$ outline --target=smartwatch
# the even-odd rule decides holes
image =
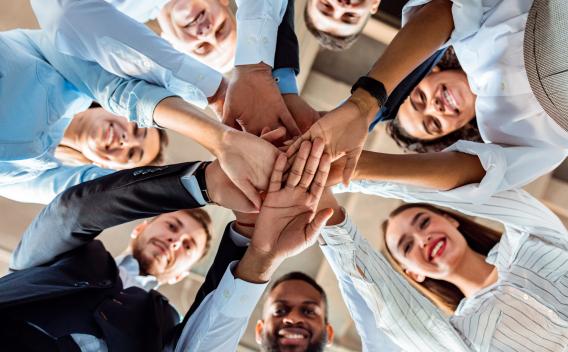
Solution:
[[[208,193],[207,185],[206,182],[205,171],[206,167],[210,165],[212,161],[206,161],[208,162],[203,162],[201,163],[193,174],[197,182],[202,195],[205,202],[209,204],[213,203]]]
[[[383,83],[370,77],[366,76],[361,76],[351,88],[351,95],[356,89],[360,88],[363,89],[376,99],[380,107],[384,106],[388,98],[386,90]]]

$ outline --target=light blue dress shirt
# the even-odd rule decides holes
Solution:
[[[42,31],[16,30],[0,33],[0,129],[0,195],[17,201],[47,203],[60,192],[76,184],[109,174],[113,171],[91,165],[78,167],[63,166],[54,156],[54,151],[61,139],[64,131],[74,115],[87,109],[94,99],[108,111],[137,122],[140,127],[153,127],[153,112],[157,104],[166,97],[175,95],[165,89],[137,79],[125,79],[109,73],[96,64],[62,54],[55,49]]]

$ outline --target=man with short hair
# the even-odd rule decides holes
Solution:
[[[158,282],[174,282],[183,278],[186,267],[198,258],[205,245],[197,236],[200,228],[181,209],[194,208],[209,202],[237,210],[249,209],[249,201],[225,175],[217,162],[198,162],[121,171],[71,188],[61,194],[40,213],[26,231],[14,253],[10,265],[12,273],[0,279],[0,335],[7,350],[42,351],[213,351],[231,351],[235,349],[255,306],[272,274],[285,259],[303,251],[315,242],[319,230],[333,213],[328,209],[315,212],[330,169],[330,158],[324,154],[322,140],[315,140],[314,147],[306,141],[292,166],[293,174],[281,186],[287,158],[281,153],[275,163],[266,195],[251,239],[244,238],[227,226],[216,257],[192,307],[182,321],[164,296],[146,286],[154,275]],[[138,225],[132,257],[116,262],[96,238],[104,229],[139,218],[171,211],[147,224]]]
[[[291,272],[276,280],[272,285],[263,306],[262,317],[256,324],[256,340],[263,352],[292,351],[299,351],[320,352],[333,343],[334,331],[328,320],[328,305],[326,293],[316,281],[302,272]]]
[[[322,47],[331,50],[344,50],[350,47],[358,38],[361,34],[369,18],[378,11],[380,0],[307,0],[304,12],[304,18],[307,28],[316,38]]]

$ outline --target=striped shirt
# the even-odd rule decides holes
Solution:
[[[358,181],[345,188],[341,186],[336,190],[366,193],[413,202],[424,202],[453,209],[465,214],[501,222],[506,227],[502,239],[489,253],[486,261],[496,266],[499,275],[496,283],[461,301],[454,315],[448,317],[421,294],[401,275],[393,269],[385,257],[371,246],[359,233],[348,217],[342,224],[325,227],[322,234],[330,250],[336,251],[336,266],[345,270],[373,313],[374,325],[379,327],[405,351],[457,352],[462,351],[568,351],[568,233],[558,218],[546,207],[523,190],[505,191],[491,197],[481,205],[448,197],[444,192],[383,182]]]

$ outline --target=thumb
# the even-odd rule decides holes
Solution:
[[[290,134],[294,136],[299,136],[302,134],[296,122],[286,107],[284,105],[283,110],[280,114],[280,119],[282,123]]]
[[[306,226],[305,230],[305,234],[306,242],[311,246],[317,239],[317,237],[321,229],[326,223],[330,219],[334,212],[332,208],[326,208],[321,210],[317,213],[312,221]]]
[[[346,162],[345,167],[343,171],[343,185],[348,186],[351,179],[355,171],[360,154],[361,150],[359,148],[358,150],[350,152],[346,157]]]
[[[286,129],[282,126],[279,127],[273,130],[270,130],[267,126],[262,129],[260,138],[261,138],[271,143],[273,143],[279,139],[283,138],[284,137],[286,133]]]
[[[252,203],[255,208],[255,210],[259,210],[261,206],[262,202],[260,195],[256,188],[247,180],[246,181],[240,182],[235,182],[235,185],[241,190],[248,200]]]

